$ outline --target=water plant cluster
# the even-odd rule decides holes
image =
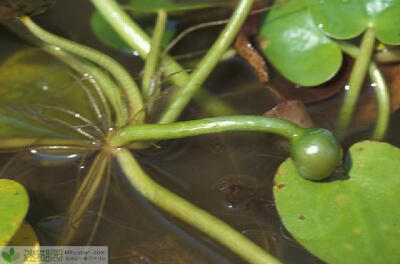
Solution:
[[[367,76],[375,83],[378,106],[378,116],[372,136],[374,140],[383,140],[388,128],[390,113],[390,95],[384,78],[378,67],[380,51],[389,54],[390,62],[399,61],[394,45],[400,45],[400,30],[396,23],[400,16],[400,1],[364,0],[337,1],[333,0],[277,0],[264,11],[258,34],[260,44],[267,59],[281,74],[294,83],[314,89],[333,78],[342,66],[343,53],[355,58],[337,122],[337,130],[332,132],[322,128],[306,128],[282,118],[242,115],[230,106],[204,89],[202,85],[229,50],[236,37],[252,12],[253,0],[225,1],[192,1],[184,4],[171,0],[144,1],[134,0],[124,7],[113,0],[90,0],[96,12],[92,15],[91,24],[93,31],[104,43],[118,49],[137,53],[144,61],[143,75],[139,84],[125,68],[110,56],[95,49],[56,35],[40,27],[30,16],[43,11],[55,2],[42,0],[22,1],[0,1],[0,9],[4,25],[25,40],[37,46],[41,50],[27,50],[11,55],[0,67],[0,149],[11,152],[20,149],[36,154],[70,155],[89,152],[93,155],[92,161],[68,209],[67,229],[61,236],[59,244],[68,245],[72,240],[90,203],[98,186],[110,181],[110,172],[113,166],[119,167],[125,175],[128,184],[154,205],[198,230],[235,253],[247,263],[281,263],[277,258],[236,230],[210,213],[196,206],[164,187],[147,174],[135,157],[135,150],[148,148],[159,141],[216,133],[250,131],[276,134],[286,139],[290,144],[289,157],[276,170],[273,192],[277,210],[285,227],[300,244],[315,256],[328,263],[399,263],[398,239],[400,235],[399,212],[395,210],[400,197],[396,190],[400,183],[396,173],[400,168],[400,149],[387,143],[376,141],[360,141],[344,151],[340,145],[352,120],[356,103]],[[168,26],[169,17],[176,13],[222,6],[231,6],[234,10],[215,41],[190,74],[167,53],[175,29]],[[0,247],[19,244],[18,234],[29,234],[31,246],[40,247],[39,243],[25,219],[29,206],[28,194],[22,185],[9,179],[0,179]],[[55,74],[50,78],[59,93],[48,102],[45,91],[47,86],[29,90],[11,86],[23,75],[25,79],[33,81],[38,72],[48,73],[51,68],[69,68],[75,75]],[[213,117],[186,121],[179,120],[191,100],[195,100]],[[163,97],[161,74],[177,88],[158,113],[156,98]],[[143,18],[143,13],[156,14],[154,28],[144,29],[134,20]],[[24,115],[15,110],[17,105],[27,112],[35,115]],[[42,58],[33,69],[27,62],[34,60]],[[91,244],[96,231],[95,227],[86,241]],[[377,50],[377,41],[386,51]]]

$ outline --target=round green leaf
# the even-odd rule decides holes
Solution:
[[[274,195],[278,211],[285,226],[295,239],[313,254],[328,263],[352,264],[356,263],[383,264],[395,264],[400,263],[399,241],[400,235],[400,212],[399,208],[400,194],[400,178],[398,174],[400,170],[400,149],[385,143],[366,141],[353,145],[350,149],[345,164],[348,175],[324,182],[315,182],[304,179],[297,172],[291,159],[286,160],[280,167],[275,177]]]
[[[314,86],[325,82],[334,76],[340,68],[342,61],[342,54],[338,45],[327,37],[314,24],[305,1],[294,2],[272,9],[263,21],[260,31],[260,36],[266,44],[264,51],[265,54],[272,64],[288,79],[293,82],[306,86]]]
[[[374,27],[377,38],[382,42],[389,44],[400,44],[400,28],[398,27],[400,20],[400,0],[347,0],[343,1],[333,0],[308,0],[310,5],[311,12],[315,23],[325,32],[333,37],[341,39],[348,39],[353,38],[365,31],[367,27]]]
[[[0,65],[0,138],[21,137],[37,137],[46,135],[54,137],[64,137],[78,136],[75,133],[54,121],[54,119],[61,119],[72,124],[77,125],[77,120],[69,115],[64,114],[58,111],[53,111],[46,110],[49,106],[61,108],[83,116],[90,120],[96,120],[94,116],[94,112],[89,104],[81,83],[78,81],[78,77],[74,77],[71,71],[60,62],[47,54],[37,49],[28,49],[15,53]],[[91,86],[87,83],[87,88]]]
[[[377,38],[381,41],[387,44],[396,45],[400,45],[400,26],[399,28],[400,22],[400,1],[397,1],[397,5],[387,9],[387,10],[379,15],[379,19],[376,20],[374,25]]]
[[[18,230],[24,219],[28,209],[29,204],[29,200],[28,195],[23,186],[16,182],[11,180],[5,179],[0,179],[0,249],[4,246],[6,246],[10,240]]]

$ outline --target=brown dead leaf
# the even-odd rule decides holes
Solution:
[[[309,128],[314,126],[313,122],[305,106],[301,101],[297,100],[286,100],[276,106],[270,110],[264,113],[265,116],[270,117],[275,117],[288,120],[304,128]]]

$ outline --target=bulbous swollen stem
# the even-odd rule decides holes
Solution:
[[[111,137],[110,142],[111,146],[116,147],[120,147],[132,142],[173,139],[193,136],[232,131],[254,131],[272,133],[280,135],[289,139],[291,146],[291,157],[295,163],[301,176],[308,179],[315,180],[320,180],[327,177],[341,164],[342,158],[342,149],[335,139],[332,133],[324,129],[302,129],[295,124],[289,121],[281,119],[258,116],[230,116],[228,117],[220,117],[172,123],[168,124],[144,124],[129,126],[121,129]]]

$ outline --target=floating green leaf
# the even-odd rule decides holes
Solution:
[[[188,1],[176,0],[132,0],[128,8],[135,11],[148,12],[156,12],[161,9],[170,12],[174,12],[192,10],[201,9],[219,6],[219,5],[228,3],[227,1],[205,0]]]
[[[353,38],[365,31],[367,27],[373,27],[377,38],[381,41],[388,44],[400,44],[400,0],[347,0],[343,1],[337,0],[308,0],[310,5],[311,12],[315,23],[326,33],[336,38],[343,39]]]
[[[339,46],[318,29],[313,22],[306,1],[293,1],[286,4],[272,9],[265,18],[260,29],[260,36],[266,44],[264,51],[265,54],[270,61],[286,78],[293,82],[306,86],[312,86],[320,84],[328,80],[334,76],[340,68],[342,61],[342,55]]]
[[[91,28],[97,39],[106,45],[120,51],[133,54],[136,52],[127,45],[124,41],[112,28],[98,11],[96,11],[92,14],[90,22]],[[174,37],[176,32],[176,23],[173,21],[169,21],[161,44],[162,47],[166,47]],[[148,33],[152,33],[153,29],[152,27],[147,27],[146,30]]]
[[[24,222],[17,231],[9,242],[7,246],[16,246],[31,247],[28,249],[33,250],[40,250],[40,245],[38,239],[34,230],[29,223],[25,222]],[[40,264],[41,261],[38,259],[31,259],[23,260],[22,264]],[[13,257],[13,260],[17,260],[19,257],[19,253],[15,252],[12,257]],[[12,247],[10,250],[13,249]]]
[[[35,232],[29,223],[25,222],[24,222],[17,231],[9,242],[8,244],[11,246],[29,246],[35,249],[39,249],[39,242]]]
[[[345,164],[349,177],[340,178],[325,182],[315,182],[303,179],[297,172],[293,162],[289,159],[282,164],[275,177],[274,195],[278,211],[285,226],[298,242],[315,255],[328,263],[352,264],[357,263],[382,264],[393,264],[400,263],[399,239],[400,235],[400,212],[397,208],[400,200],[400,178],[398,174],[400,170],[400,149],[385,143],[366,141],[353,145],[350,149]]]
[[[27,49],[19,52],[13,55],[0,65],[0,137],[32,137],[45,135],[61,137],[65,137],[78,136],[73,132],[69,131],[63,126],[46,118],[52,119],[62,116],[63,120],[73,123],[78,121],[70,116],[66,116],[58,111],[50,111],[48,107],[55,107],[62,108],[71,112],[84,116],[90,120],[94,120],[94,115],[81,84],[73,77],[72,72],[61,63],[52,57],[37,49]]]
[[[10,240],[20,227],[24,219],[28,209],[29,203],[29,199],[27,194],[23,186],[16,182],[11,180],[5,179],[0,179],[0,249],[8,244]]]

